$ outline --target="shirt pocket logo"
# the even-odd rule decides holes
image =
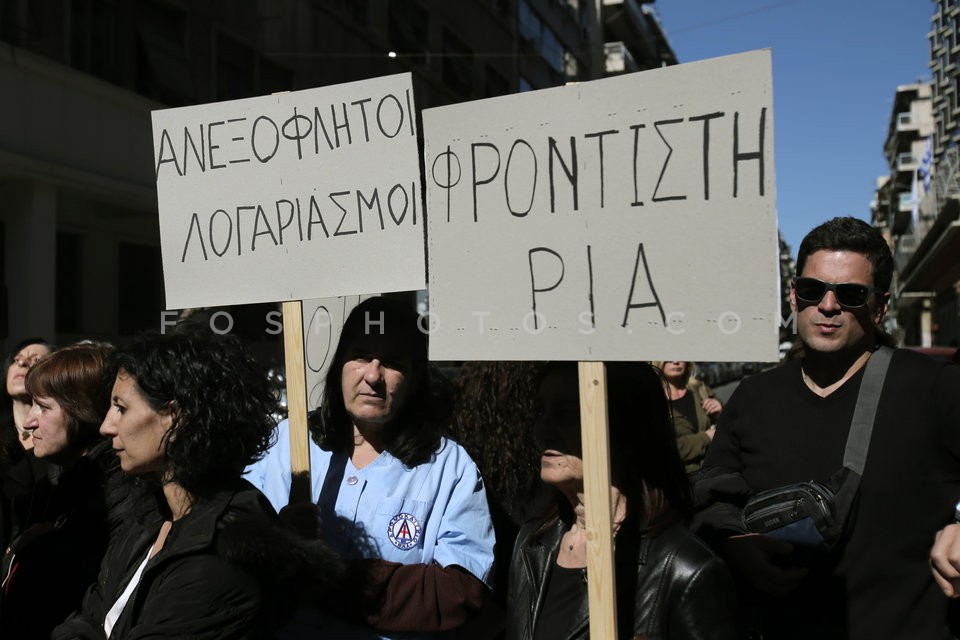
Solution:
[[[393,517],[389,522],[387,534],[390,541],[396,548],[405,551],[415,548],[420,539],[422,529],[420,523],[415,516],[406,512],[401,512]]]

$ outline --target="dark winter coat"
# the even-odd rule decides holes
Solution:
[[[267,498],[245,481],[239,480],[235,489],[222,491],[209,498],[197,501],[186,516],[174,522],[162,549],[147,563],[138,585],[112,630],[111,640],[131,640],[137,638],[190,638],[194,640],[269,638],[291,610],[298,591],[305,589],[305,581],[312,579],[315,589],[337,578],[337,572],[324,547],[306,547],[283,528]],[[96,585],[85,597],[81,611],[54,630],[52,639],[104,638],[103,621],[156,540],[163,518],[159,509],[143,515],[107,553]]]
[[[78,608],[88,587],[95,582],[101,561],[112,534],[118,531],[132,495],[108,441],[101,441],[84,456],[66,468],[53,465],[45,466],[47,473],[35,480],[27,493],[21,495],[19,530],[5,551],[2,562],[3,586],[0,596],[0,637],[22,640],[47,639],[53,627]]]
[[[19,440],[9,407],[4,411],[0,408],[0,552],[6,549],[9,543],[19,532],[29,510],[29,494],[36,481],[46,476],[49,464],[35,457],[32,452],[24,450]]]

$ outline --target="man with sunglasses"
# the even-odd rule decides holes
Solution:
[[[888,305],[894,259],[881,233],[859,219],[849,217],[832,219],[809,232],[800,245],[790,297],[802,353],[784,365],[742,381],[723,412],[696,489],[703,508],[697,519],[698,530],[715,546],[740,580],[745,626],[761,638],[842,638],[852,640],[886,638],[954,638],[948,625],[949,603],[930,574],[929,555],[935,534],[952,519],[954,505],[960,496],[960,404],[955,399],[960,391],[960,368],[908,350],[894,350],[882,390],[858,493],[847,516],[841,541],[828,553],[744,530],[739,513],[748,494],[812,480],[826,482],[843,467],[846,442],[867,362],[879,345],[893,342],[880,328]],[[738,491],[716,492],[717,477],[735,478]]]

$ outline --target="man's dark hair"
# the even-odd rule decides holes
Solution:
[[[841,250],[859,253],[867,257],[873,268],[874,287],[880,292],[888,291],[891,283],[893,271],[893,256],[886,241],[878,230],[862,220],[852,217],[836,217],[821,224],[809,232],[802,241],[799,248],[796,267],[798,277],[802,274],[807,258],[817,251],[823,250],[834,251]]]

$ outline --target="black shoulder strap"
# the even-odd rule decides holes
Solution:
[[[331,523],[336,520],[336,503],[345,472],[348,455],[343,452],[334,452],[331,457],[330,463],[324,479],[317,503],[320,509],[321,517],[324,522]]]
[[[893,352],[890,347],[880,347],[872,354],[867,363],[858,396],[844,455],[844,467],[835,475],[833,485],[836,489],[834,517],[838,527],[842,528],[858,490],[871,438],[880,396]]]
[[[890,347],[880,347],[871,356],[866,365],[844,454],[844,467],[849,468],[858,475],[862,474],[874,424],[881,393],[893,351]]]

